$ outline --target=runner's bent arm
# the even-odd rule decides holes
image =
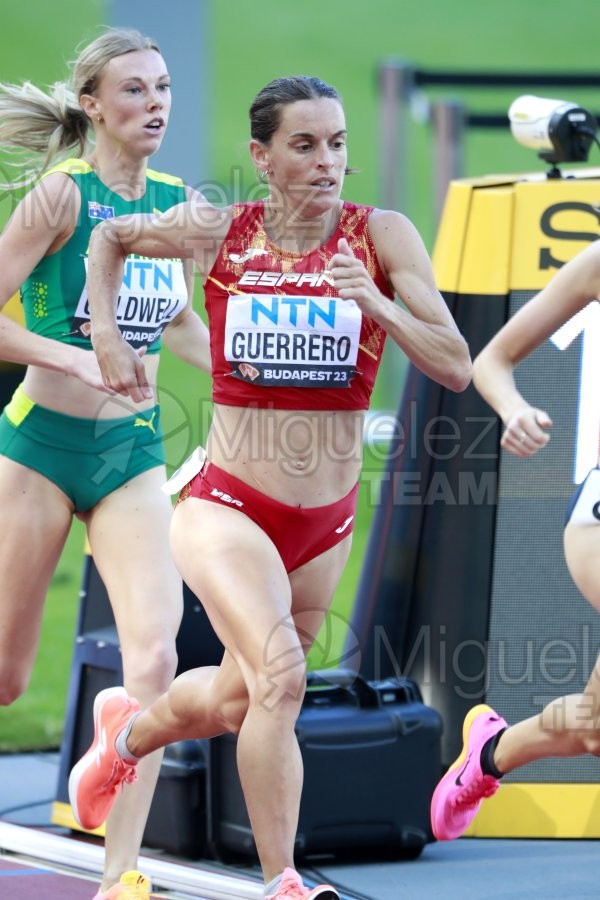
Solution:
[[[549,283],[514,315],[491,340],[474,361],[474,383],[478,391],[498,414],[506,427],[501,443],[503,447],[518,456],[529,456],[547,444],[550,436],[543,430],[553,423],[546,412],[530,405],[517,388],[514,377],[514,368],[554,333],[561,326],[600,294],[600,244],[595,242],[571,260],[554,275]]]
[[[407,308],[406,310],[381,294],[362,263],[354,257],[346,243],[345,252],[336,254],[332,261],[332,274],[341,297],[354,299],[365,314],[377,321],[423,373],[451,390],[462,391],[468,386],[471,376],[471,363],[468,347],[437,288],[430,260],[419,234],[409,220],[400,214],[392,211],[373,210],[369,222],[369,228],[380,263],[390,283]]]
[[[59,172],[47,177],[30,191],[18,205],[0,237],[0,310],[20,288],[43,257],[60,249],[72,234],[79,214],[80,198],[79,192],[73,180]],[[77,377],[87,385],[106,392],[95,356],[87,350],[33,333],[1,313],[0,318],[0,358],[8,362],[38,366]]]
[[[88,278],[88,289],[93,345],[106,385],[117,392],[128,395],[136,402],[152,397],[152,391],[147,382],[143,363],[136,352],[122,339],[116,321],[116,307],[126,257],[132,253],[148,257],[195,259],[201,273],[205,275],[220,244],[220,232],[226,230],[227,213],[203,202],[188,201],[173,207],[160,215],[137,215],[117,217],[104,222],[95,228],[90,243]]]

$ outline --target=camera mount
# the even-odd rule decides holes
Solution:
[[[586,162],[593,142],[598,143],[597,136],[598,124],[595,118],[589,111],[571,102],[528,95],[524,95],[514,100],[508,111],[512,135],[521,145],[537,150],[540,158],[552,165],[548,177],[561,177],[557,167],[557,163]]]

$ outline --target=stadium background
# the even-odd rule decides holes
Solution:
[[[191,134],[194,128],[205,153],[205,170],[198,173],[200,183],[216,185],[228,199],[253,188],[256,179],[247,159],[247,109],[256,92],[268,81],[282,74],[313,73],[338,86],[345,102],[349,133],[350,164],[359,170],[346,184],[345,197],[361,203],[381,203],[379,174],[377,68],[385,59],[401,58],[425,69],[522,70],[581,72],[597,71],[597,0],[573,0],[567,7],[557,0],[507,1],[500,6],[469,0],[423,0],[419,5],[402,0],[375,0],[369,5],[351,0],[306,0],[301,5],[264,0],[259,6],[237,0],[205,0],[203,33],[197,36],[197,53],[202,55],[206,83],[199,87],[206,102],[203,121],[186,99],[190,85],[174,83],[173,104],[185,106]],[[29,692],[9,710],[0,710],[0,750],[57,747],[61,738],[81,574],[83,531],[76,522],[49,595],[40,653]],[[111,0],[56,1],[30,0],[2,11],[0,37],[0,81],[29,80],[42,86],[64,77],[66,63],[76,55],[75,48],[93,37],[102,23],[131,24],[121,15],[116,21]],[[160,376],[168,438],[167,453],[173,468],[202,437],[210,407],[197,399],[210,397],[208,381],[164,355]],[[403,208],[421,231],[430,251],[434,243],[431,133],[423,115],[427,101],[443,95],[439,89],[417,102],[410,138],[409,193]],[[470,133],[466,142],[465,176],[541,169],[533,153],[517,145],[507,133],[495,131]],[[377,447],[367,453],[361,501],[362,509],[351,561],[336,597],[335,609],[342,624],[351,608],[364,551],[382,451]],[[518,91],[471,91],[459,93],[472,111],[504,112]],[[544,94],[568,98],[596,111],[600,106],[597,93],[579,89],[576,95],[555,90]],[[5,221],[14,203],[14,194],[0,195],[0,224]],[[173,0],[163,15],[172,16],[188,0]],[[343,636],[334,633],[327,663]],[[374,405],[388,406],[382,385]],[[599,151],[593,148],[590,162],[597,166]],[[202,309],[201,289],[195,295],[196,308]],[[161,43],[160,29],[152,28],[152,36]],[[456,89],[444,96],[458,97]],[[156,10],[156,0],[147,4]]]

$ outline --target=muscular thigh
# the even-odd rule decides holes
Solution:
[[[241,512],[209,501],[189,498],[176,507],[171,532],[171,543],[175,561],[184,579],[202,602],[217,634],[242,671],[247,682],[258,671],[268,668],[271,654],[289,652],[299,645],[294,630],[279,627],[289,616],[291,605],[290,581],[274,544],[254,522]]]
[[[565,556],[571,576],[582,594],[595,609],[600,612],[600,524],[577,524],[569,521],[564,532],[564,542]],[[584,706],[591,711],[594,719],[600,718],[600,658],[596,663],[584,692]]]
[[[291,573],[290,578],[292,593],[292,613],[306,653],[314,641],[332,602],[335,592],[349,556],[352,538],[349,536],[322,554]]]
[[[171,500],[161,489],[166,477],[162,467],[156,467],[141,474],[105,497],[86,517],[86,521],[92,555],[109,594],[122,644],[143,645],[158,635],[175,636],[179,627],[182,611],[182,584],[171,555],[169,545],[169,530],[172,513]]]
[[[39,630],[47,589],[59,559],[72,522],[72,504],[59,488],[43,476],[5,457],[0,455],[0,510],[2,537],[0,545],[0,660],[9,658],[25,668],[32,664],[39,637]]]
[[[565,528],[563,537],[566,562],[570,573],[576,585],[586,599],[600,613],[600,524],[580,524],[569,522]]]

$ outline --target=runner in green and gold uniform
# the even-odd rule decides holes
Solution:
[[[77,226],[67,243],[56,253],[43,257],[23,285],[21,290],[27,329],[44,336],[90,349],[90,329],[85,284],[89,239],[93,229],[100,221],[121,215],[162,212],[186,200],[186,189],[180,179],[147,169],[145,193],[140,198],[126,199],[105,185],[89,162],[79,159],[71,159],[55,166],[46,172],[41,182],[42,189],[46,178],[57,173],[63,173],[73,180],[80,193],[80,206]],[[132,257],[127,262],[120,302],[119,319],[123,336],[134,347],[147,345],[150,353],[159,351],[162,331],[187,305],[187,290],[181,261],[148,259]]]
[[[31,401],[24,387],[20,387],[0,418],[0,453],[43,474],[61,488],[73,502],[76,511],[80,513],[92,508],[106,495],[145,470],[164,463],[158,405],[151,410],[154,423],[151,429],[134,429],[135,416],[121,416],[109,420],[67,415]],[[104,185],[88,161],[72,159],[56,165],[46,172],[39,186],[43,190],[46,178],[59,174],[69,176],[80,191],[79,219],[70,238],[58,251],[42,258],[21,288],[26,325],[29,330],[45,337],[91,350],[90,326],[86,287],[87,250],[92,229],[102,220],[113,216],[166,210],[187,199],[182,180],[147,169],[145,194],[129,201]],[[158,353],[164,328],[186,309],[188,297],[183,265],[180,260],[157,260],[131,257],[127,262],[120,300],[120,323],[122,336],[134,347],[147,347],[149,354]]]
[[[0,238],[0,308],[20,289],[26,327],[2,314],[0,333],[0,359],[27,366],[25,378],[0,416],[0,508],[4,517],[0,564],[0,704],[9,705],[26,690],[36,655],[46,592],[75,514],[85,521],[93,558],[108,591],[117,624],[126,684],[145,706],[169,686],[176,669],[175,639],[182,613],[182,583],[169,554],[170,499],[160,489],[166,477],[156,392],[141,406],[105,389],[92,348],[86,286],[87,251],[94,226],[116,215],[163,213],[195,195],[179,179],[147,169],[148,158],[159,149],[168,121],[171,101],[168,70],[155,44],[134,30],[108,29],[84,50],[74,65],[71,85],[57,84],[46,94],[27,84],[0,88],[0,146],[30,148],[42,176],[18,206]],[[161,342],[194,367],[210,370],[207,329],[191,308],[192,272],[189,262],[131,257],[126,260],[118,312],[121,337],[142,356],[149,381],[155,388]],[[151,757],[135,785],[122,794],[106,829],[105,872],[95,900],[130,900],[149,896],[150,882],[136,870],[138,853],[161,760]]]

